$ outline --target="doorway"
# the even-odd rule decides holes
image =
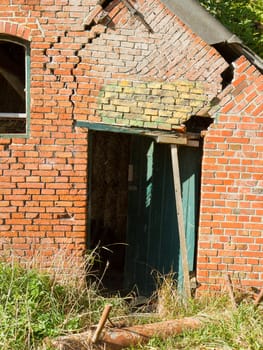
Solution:
[[[109,132],[91,131],[89,135],[90,141],[90,150],[89,157],[90,169],[89,194],[90,218],[89,247],[92,249],[99,245],[100,259],[98,266],[98,274],[103,277],[102,282],[105,288],[109,290],[120,290],[129,291],[135,288],[141,295],[149,295],[155,290],[156,284],[155,278],[157,273],[165,274],[173,272],[179,284],[182,279],[182,272],[178,228],[170,147],[170,144],[158,144],[150,137]],[[190,272],[195,269],[195,251],[198,222],[201,157],[201,148],[179,146],[179,160],[188,256]]]
[[[95,265],[95,270],[105,289],[114,291],[123,289],[124,271],[126,244],[128,205],[128,168],[130,153],[130,135],[126,134],[106,132],[89,131],[89,222],[88,247],[91,249],[96,249],[99,254],[99,258]]]

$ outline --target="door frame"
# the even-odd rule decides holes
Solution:
[[[87,128],[91,133],[88,137],[88,168],[89,174],[91,174],[92,164],[92,131],[100,131],[116,133],[125,133],[151,137],[158,143],[169,144],[171,149],[173,168],[173,174],[175,179],[175,172],[178,177],[179,170],[177,149],[177,145],[181,145],[193,147],[200,147],[200,134],[175,132],[156,131],[140,128],[133,128],[122,126],[116,126],[102,123],[98,123],[86,121],[77,121],[75,126]],[[180,201],[179,208],[174,208],[177,210],[180,241],[180,255],[182,256],[183,274],[184,278],[183,289],[186,296],[188,297],[190,292],[190,286],[189,271],[187,257],[187,247],[185,229],[185,224],[182,225],[183,219],[182,199],[181,186],[181,181],[175,180],[174,183],[176,194],[177,192],[176,201]],[[88,225],[87,223],[88,232],[91,232],[91,219],[90,221],[92,206],[91,176],[88,176],[88,206],[87,210],[88,214]],[[87,238],[87,245],[90,246],[90,236],[88,233]],[[195,242],[195,250],[196,252],[197,242]]]

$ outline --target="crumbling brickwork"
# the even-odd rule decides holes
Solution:
[[[204,143],[201,196],[201,211],[198,250],[198,280],[205,285],[218,289],[224,285],[224,277],[228,272],[234,281],[244,287],[249,286],[262,287],[263,271],[263,226],[262,222],[263,206],[263,106],[262,94],[263,82],[262,75],[242,56],[234,63],[235,73],[232,84],[219,97],[221,101],[218,106],[213,108],[216,119],[207,132]]]
[[[102,90],[106,90],[111,81],[133,80],[151,82],[174,81],[180,79],[191,81],[194,86],[196,80],[202,82],[202,87],[206,90],[205,99],[214,96],[220,89],[220,73],[226,65],[223,59],[211,48],[203,42],[181,23],[158,1],[140,1],[135,4],[151,28],[152,32],[140,21],[132,15],[122,1],[112,1],[107,3],[105,8],[98,6],[95,0],[34,0],[27,1],[13,0],[0,3],[0,33],[20,37],[30,42],[31,51],[30,82],[30,136],[26,138],[1,138],[0,170],[1,222],[1,248],[5,255],[11,250],[16,255],[29,256],[36,252],[48,256],[54,254],[59,248],[84,251],[86,241],[87,219],[87,132],[73,126],[76,120],[98,120],[98,98]],[[101,13],[102,21],[97,18]]]
[[[133,14],[123,1],[117,0],[100,2],[92,0],[0,0],[0,34],[22,38],[30,43],[30,131],[27,137],[0,137],[0,248],[3,255],[13,254],[22,258],[38,254],[48,258],[60,249],[67,249],[69,253],[85,251],[87,238],[88,134],[87,129],[75,127],[77,121],[100,122],[169,130],[205,108],[210,109],[210,101],[222,91],[222,72],[229,66],[218,52],[199,38],[158,0],[130,1],[137,11]],[[261,111],[258,106],[257,94],[263,88],[255,68],[241,60],[236,63],[235,79],[230,87],[224,90],[225,96],[221,101],[221,108],[210,113],[216,119],[205,137],[202,182],[202,199],[198,253],[198,277],[201,283],[215,284],[220,282],[219,275],[222,271],[241,271],[249,283],[259,284],[262,279],[262,215],[261,202],[262,174]],[[145,99],[145,106],[130,104],[134,94]],[[124,103],[120,95],[113,96],[112,86],[127,97],[129,103]],[[152,92],[158,85],[159,89],[158,103]]]

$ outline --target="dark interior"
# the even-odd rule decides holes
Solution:
[[[121,134],[106,132],[91,132],[92,143],[90,189],[90,203],[91,207],[90,218],[89,249],[96,249],[100,257],[96,263],[95,268],[97,276],[101,280],[104,290],[122,290],[123,284],[125,258],[127,222],[128,192],[128,174],[129,154],[130,136],[125,134]]]
[[[8,41],[0,40],[0,113],[26,113],[25,83],[25,48],[21,45]],[[8,115],[5,117],[1,117],[0,122],[0,133],[24,133],[26,128],[26,123],[25,119],[16,118],[13,115],[11,119]]]

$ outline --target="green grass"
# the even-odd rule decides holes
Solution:
[[[164,340],[153,338],[147,345],[130,348],[138,350],[217,349],[258,350],[263,349],[263,339],[262,335],[263,323],[262,305],[256,309],[250,299],[243,300],[236,310],[231,307],[228,296],[204,296],[191,300],[187,303],[179,297],[173,279],[169,277],[162,279],[155,297],[158,301],[159,318],[148,315],[128,317],[128,308],[125,300],[117,296],[110,298],[105,298],[100,294],[96,283],[87,287],[83,283],[77,284],[69,278],[61,281],[45,272],[32,268],[25,268],[13,263],[1,262],[0,270],[0,350],[48,350],[44,343],[45,338],[53,338],[73,332],[83,332],[91,325],[97,323],[105,305],[110,302],[113,306],[111,314],[113,319],[119,315],[130,324],[147,323],[165,319],[180,318],[186,316],[200,316],[204,322],[203,327],[197,330],[187,331],[180,335]]]
[[[82,307],[80,304],[71,305],[74,295],[63,286],[58,284],[54,284],[51,278],[34,270],[27,270],[17,265],[11,265],[4,263],[0,263],[0,320],[0,347],[2,350],[9,349],[15,350],[32,349],[38,345],[43,338],[57,335],[65,331],[73,329],[79,326],[79,319],[75,316],[81,311]]]
[[[33,268],[28,269],[20,266],[14,263],[2,263],[0,265],[0,350],[28,350],[41,349],[41,345],[46,337],[55,337],[59,335],[63,335],[73,331],[82,331],[88,326],[97,322],[100,316],[105,304],[111,302],[116,312],[124,310],[124,301],[120,298],[105,299],[99,294],[95,283],[88,288],[83,285],[79,286],[70,283],[70,277],[68,286],[63,280],[59,281],[52,276]]]
[[[186,303],[179,297],[175,287],[175,283],[169,277],[164,279],[158,291],[158,299],[161,304],[158,308],[166,319],[179,318],[187,316],[197,317],[203,321],[203,325],[200,329],[182,332],[182,334],[163,340],[156,338],[151,339],[147,345],[132,347],[129,350],[154,350],[195,349],[204,350],[208,349],[212,350],[228,350],[232,349],[241,350],[263,350],[263,310],[262,305],[256,309],[251,299],[244,298],[237,307],[236,309],[233,308],[228,295],[203,295]]]
[[[153,350],[196,349],[208,349],[213,350],[219,349],[226,350],[230,349],[243,350],[263,350],[263,344],[262,332],[263,326],[263,318],[262,311],[256,309],[251,305],[244,303],[239,306],[238,310],[225,314],[223,309],[221,312],[221,319],[211,320],[209,322],[205,323],[203,327],[197,330],[187,331],[178,336],[164,340],[156,339],[152,339],[147,345],[130,349]]]

